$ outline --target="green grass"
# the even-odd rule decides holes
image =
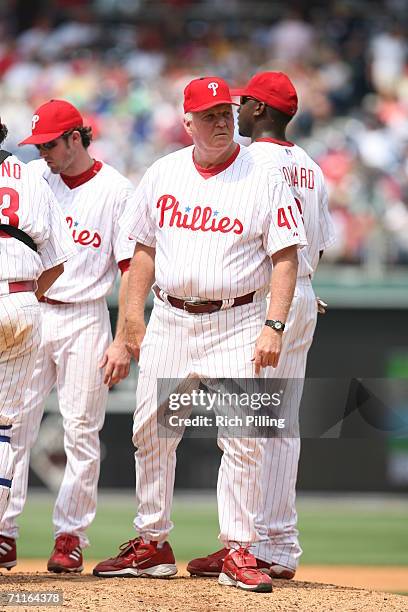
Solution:
[[[302,564],[387,565],[408,565],[408,548],[407,509],[401,504],[393,506],[358,505],[351,501],[345,504],[327,503],[317,504],[308,500],[301,500],[298,505],[301,542],[304,552]],[[178,560],[186,560],[215,550],[220,546],[217,539],[218,527],[215,503],[207,500],[199,499],[185,501],[177,500],[174,505],[172,518],[175,524],[170,539]],[[132,497],[111,497],[101,496],[95,521],[89,530],[91,545],[86,554],[87,558],[102,559],[115,553],[119,544],[136,535],[132,525],[135,509]],[[52,547],[52,499],[48,496],[43,498],[34,496],[27,503],[20,521],[21,530],[18,545],[19,557],[36,558],[47,558]]]
[[[394,512],[349,510],[345,513],[331,509],[329,511],[313,512],[305,510],[299,514],[299,528],[301,536],[301,544],[304,551],[301,563],[310,564],[376,565],[408,565],[408,511]]]

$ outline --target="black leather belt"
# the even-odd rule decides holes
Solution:
[[[230,301],[228,300],[221,300],[189,299],[185,300],[168,295],[165,301],[161,296],[161,289],[155,284],[152,289],[156,296],[163,302],[168,301],[169,304],[174,307],[193,314],[207,314],[220,311],[225,301]],[[256,291],[234,298],[232,304],[227,307],[231,308],[247,304],[252,303]]]

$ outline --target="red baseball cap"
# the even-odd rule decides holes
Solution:
[[[19,145],[32,144],[42,144],[53,140],[59,137],[69,129],[83,126],[83,119],[80,113],[73,105],[66,101],[53,99],[37,108],[32,118],[32,135],[23,140]]]
[[[288,115],[292,116],[296,114],[298,106],[298,100],[296,91],[293,84],[287,75],[281,72],[263,72],[257,74],[251,78],[247,85],[243,88],[231,90],[231,95],[236,96],[245,96],[252,97]]]
[[[218,105],[225,104],[234,104],[232,100],[228,84],[222,79],[218,77],[203,77],[192,80],[184,90],[184,112],[199,112]]]

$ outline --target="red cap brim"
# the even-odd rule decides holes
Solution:
[[[29,144],[33,144],[34,145],[39,144],[43,144],[49,142],[58,138],[65,132],[63,131],[57,131],[59,132],[48,133],[44,134],[32,135],[28,137],[24,140],[19,143],[18,146]]]
[[[223,99],[225,100],[217,100],[217,102],[215,105],[212,101],[203,104],[198,107],[189,110],[185,110],[185,112],[198,112],[206,110],[210,108],[225,104],[240,105],[230,100]]]
[[[230,89],[231,96],[239,97],[247,95],[246,90],[243,88],[238,88],[236,89]]]

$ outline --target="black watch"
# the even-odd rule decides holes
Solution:
[[[277,331],[281,331],[283,332],[285,328],[285,324],[279,320],[266,320],[265,323],[266,326],[268,326]]]

